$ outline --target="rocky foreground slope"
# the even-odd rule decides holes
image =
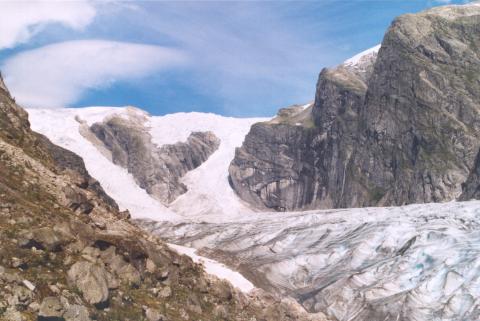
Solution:
[[[314,106],[302,122],[291,121],[291,117],[279,116],[279,121],[255,124],[231,163],[230,174],[232,185],[241,198],[260,209],[292,210],[301,209],[375,206],[447,201],[456,199],[462,192],[462,188],[474,166],[480,143],[480,8],[478,4],[440,7],[417,14],[407,14],[396,19],[387,31],[377,55],[372,51],[360,61],[347,63],[331,69],[325,69],[320,73]],[[464,187],[462,198],[474,197],[479,180],[472,177]]]
[[[227,283],[205,274],[200,265],[194,263],[187,257],[176,254],[163,243],[135,226],[128,220],[129,212],[120,212],[115,202],[105,194],[98,182],[88,175],[81,159],[71,152],[52,144],[47,138],[31,131],[26,112],[16,104],[0,80],[0,288],[0,320],[66,320],[70,321],[107,320],[297,320],[324,319],[320,316],[305,316],[305,312],[290,301],[283,301],[259,292],[248,295],[240,293]]]

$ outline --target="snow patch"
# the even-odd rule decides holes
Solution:
[[[255,288],[253,284],[245,278],[239,273],[234,271],[222,264],[214,260],[203,257],[196,254],[197,250],[196,249],[178,245],[168,243],[168,246],[176,251],[180,254],[188,255],[195,263],[199,263],[203,265],[207,273],[214,275],[221,279],[224,279],[228,281],[235,287],[241,290],[242,292],[247,293],[251,291]]]
[[[346,60],[343,64],[347,66],[354,66],[358,64],[365,58],[368,56],[378,53],[379,49],[380,49],[381,45],[379,44],[356,55]]]

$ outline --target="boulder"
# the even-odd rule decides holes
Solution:
[[[79,305],[69,305],[64,314],[65,321],[91,321],[88,310],[86,307]]]
[[[41,249],[55,252],[61,250],[63,246],[67,245],[69,243],[73,240],[73,236],[65,230],[61,228],[42,227],[42,228],[33,229],[33,230],[24,232],[20,235],[18,244],[24,248],[34,248]]]
[[[63,315],[65,311],[62,303],[59,297],[46,297],[42,301],[38,315],[38,321],[64,321]]]
[[[145,315],[148,321],[166,321],[166,320],[165,316],[161,314],[159,310],[151,308],[147,308],[145,311]]]
[[[72,265],[67,274],[70,282],[80,290],[85,300],[89,303],[95,305],[102,306],[108,304],[109,294],[108,281],[109,277],[108,273],[103,266],[91,262],[81,261]]]

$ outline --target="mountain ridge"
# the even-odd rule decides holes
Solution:
[[[320,73],[312,116],[315,127],[308,128],[255,124],[248,135],[246,142],[238,151],[229,170],[237,195],[259,209],[295,210],[319,208],[335,208],[396,205],[448,201],[459,197],[479,151],[479,89],[480,60],[476,50],[480,45],[478,34],[480,9],[478,5],[439,7],[415,14],[406,14],[395,19],[386,33],[376,59],[372,58],[360,74],[346,64],[324,70]]]

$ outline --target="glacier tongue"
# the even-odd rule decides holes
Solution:
[[[309,311],[322,311],[339,320],[379,321],[392,320],[478,320],[480,316],[479,298],[480,294],[480,202],[473,202],[415,205],[393,208],[374,208],[320,211],[297,213],[273,213],[222,223],[166,223],[142,222],[144,226],[174,242],[181,243],[200,249],[204,253],[230,263],[241,271],[248,271],[251,280],[262,286],[275,289],[296,297]]]

